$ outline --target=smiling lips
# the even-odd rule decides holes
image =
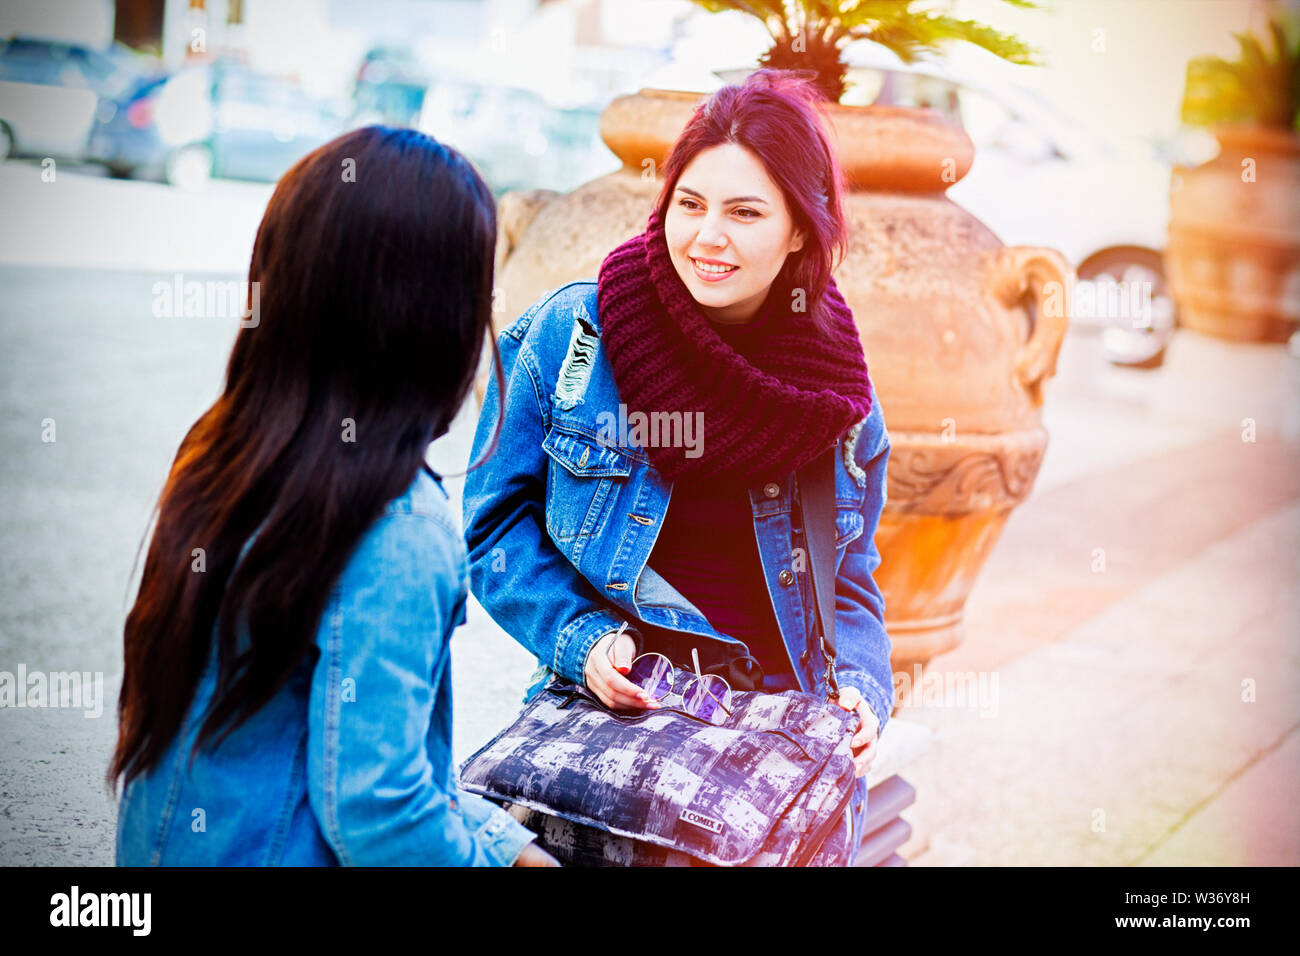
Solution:
[[[708,282],[717,282],[724,279],[740,267],[711,260],[691,258],[692,264],[697,276],[702,280]]]

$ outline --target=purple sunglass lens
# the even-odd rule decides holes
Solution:
[[[672,688],[673,671],[670,662],[660,654],[645,654],[635,660],[627,676],[628,680],[649,692],[654,699],[659,700],[668,695]]]
[[[730,688],[723,679],[714,675],[705,675],[702,682],[698,679],[693,679],[685,690],[684,699],[684,708],[687,712],[716,725],[725,723],[731,703]]]

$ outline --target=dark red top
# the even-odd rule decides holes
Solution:
[[[745,642],[767,675],[790,672],[793,668],[781,636],[764,577],[747,486],[705,478],[698,480],[679,479],[673,486],[668,509],[648,564],[701,611],[710,624],[720,632]],[[720,336],[742,355],[763,335],[763,325],[728,325],[713,323]],[[703,446],[708,446],[708,422],[704,421]]]

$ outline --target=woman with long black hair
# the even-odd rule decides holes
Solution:
[[[119,737],[108,779],[123,779],[116,860],[120,865],[361,864],[531,865],[552,863],[508,813],[456,788],[450,761],[451,699],[449,637],[465,616],[466,548],[439,478],[424,462],[429,443],[445,433],[470,388],[490,321],[496,210],[489,189],[462,155],[415,131],[370,127],[347,133],[305,157],[279,182],[258,230],[249,273],[258,311],[236,337],[222,394],[184,437],[162,494],[137,598],[126,621]]]

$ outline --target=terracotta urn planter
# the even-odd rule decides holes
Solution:
[[[1165,270],[1178,308],[1179,324],[1224,339],[1259,342],[1285,342],[1300,326],[1300,136],[1283,130],[1235,124],[1213,130],[1222,148],[1214,159],[1197,167],[1174,170],[1171,181],[1171,216]]]
[[[1031,492],[1049,437],[1041,422],[1042,383],[1053,374],[1069,313],[1060,299],[1075,277],[1064,257],[1049,248],[1005,247],[985,225],[947,198],[944,191],[968,171],[974,155],[970,138],[937,110],[844,106],[829,107],[841,159],[853,188],[845,203],[851,222],[851,252],[836,273],[836,282],[854,312],[892,441],[887,501],[876,539],[883,561],[875,577],[885,596],[895,671],[907,672],[961,642],[963,605],[1011,510]],[[655,175],[703,94],[644,90],[614,100],[602,116],[602,137],[625,166],[564,196],[543,192],[504,195],[500,207],[497,321],[507,324],[550,288],[575,279],[594,278],[606,253],[642,229],[662,181]],[[1015,201],[1015,184],[1007,183],[1007,202]]]

